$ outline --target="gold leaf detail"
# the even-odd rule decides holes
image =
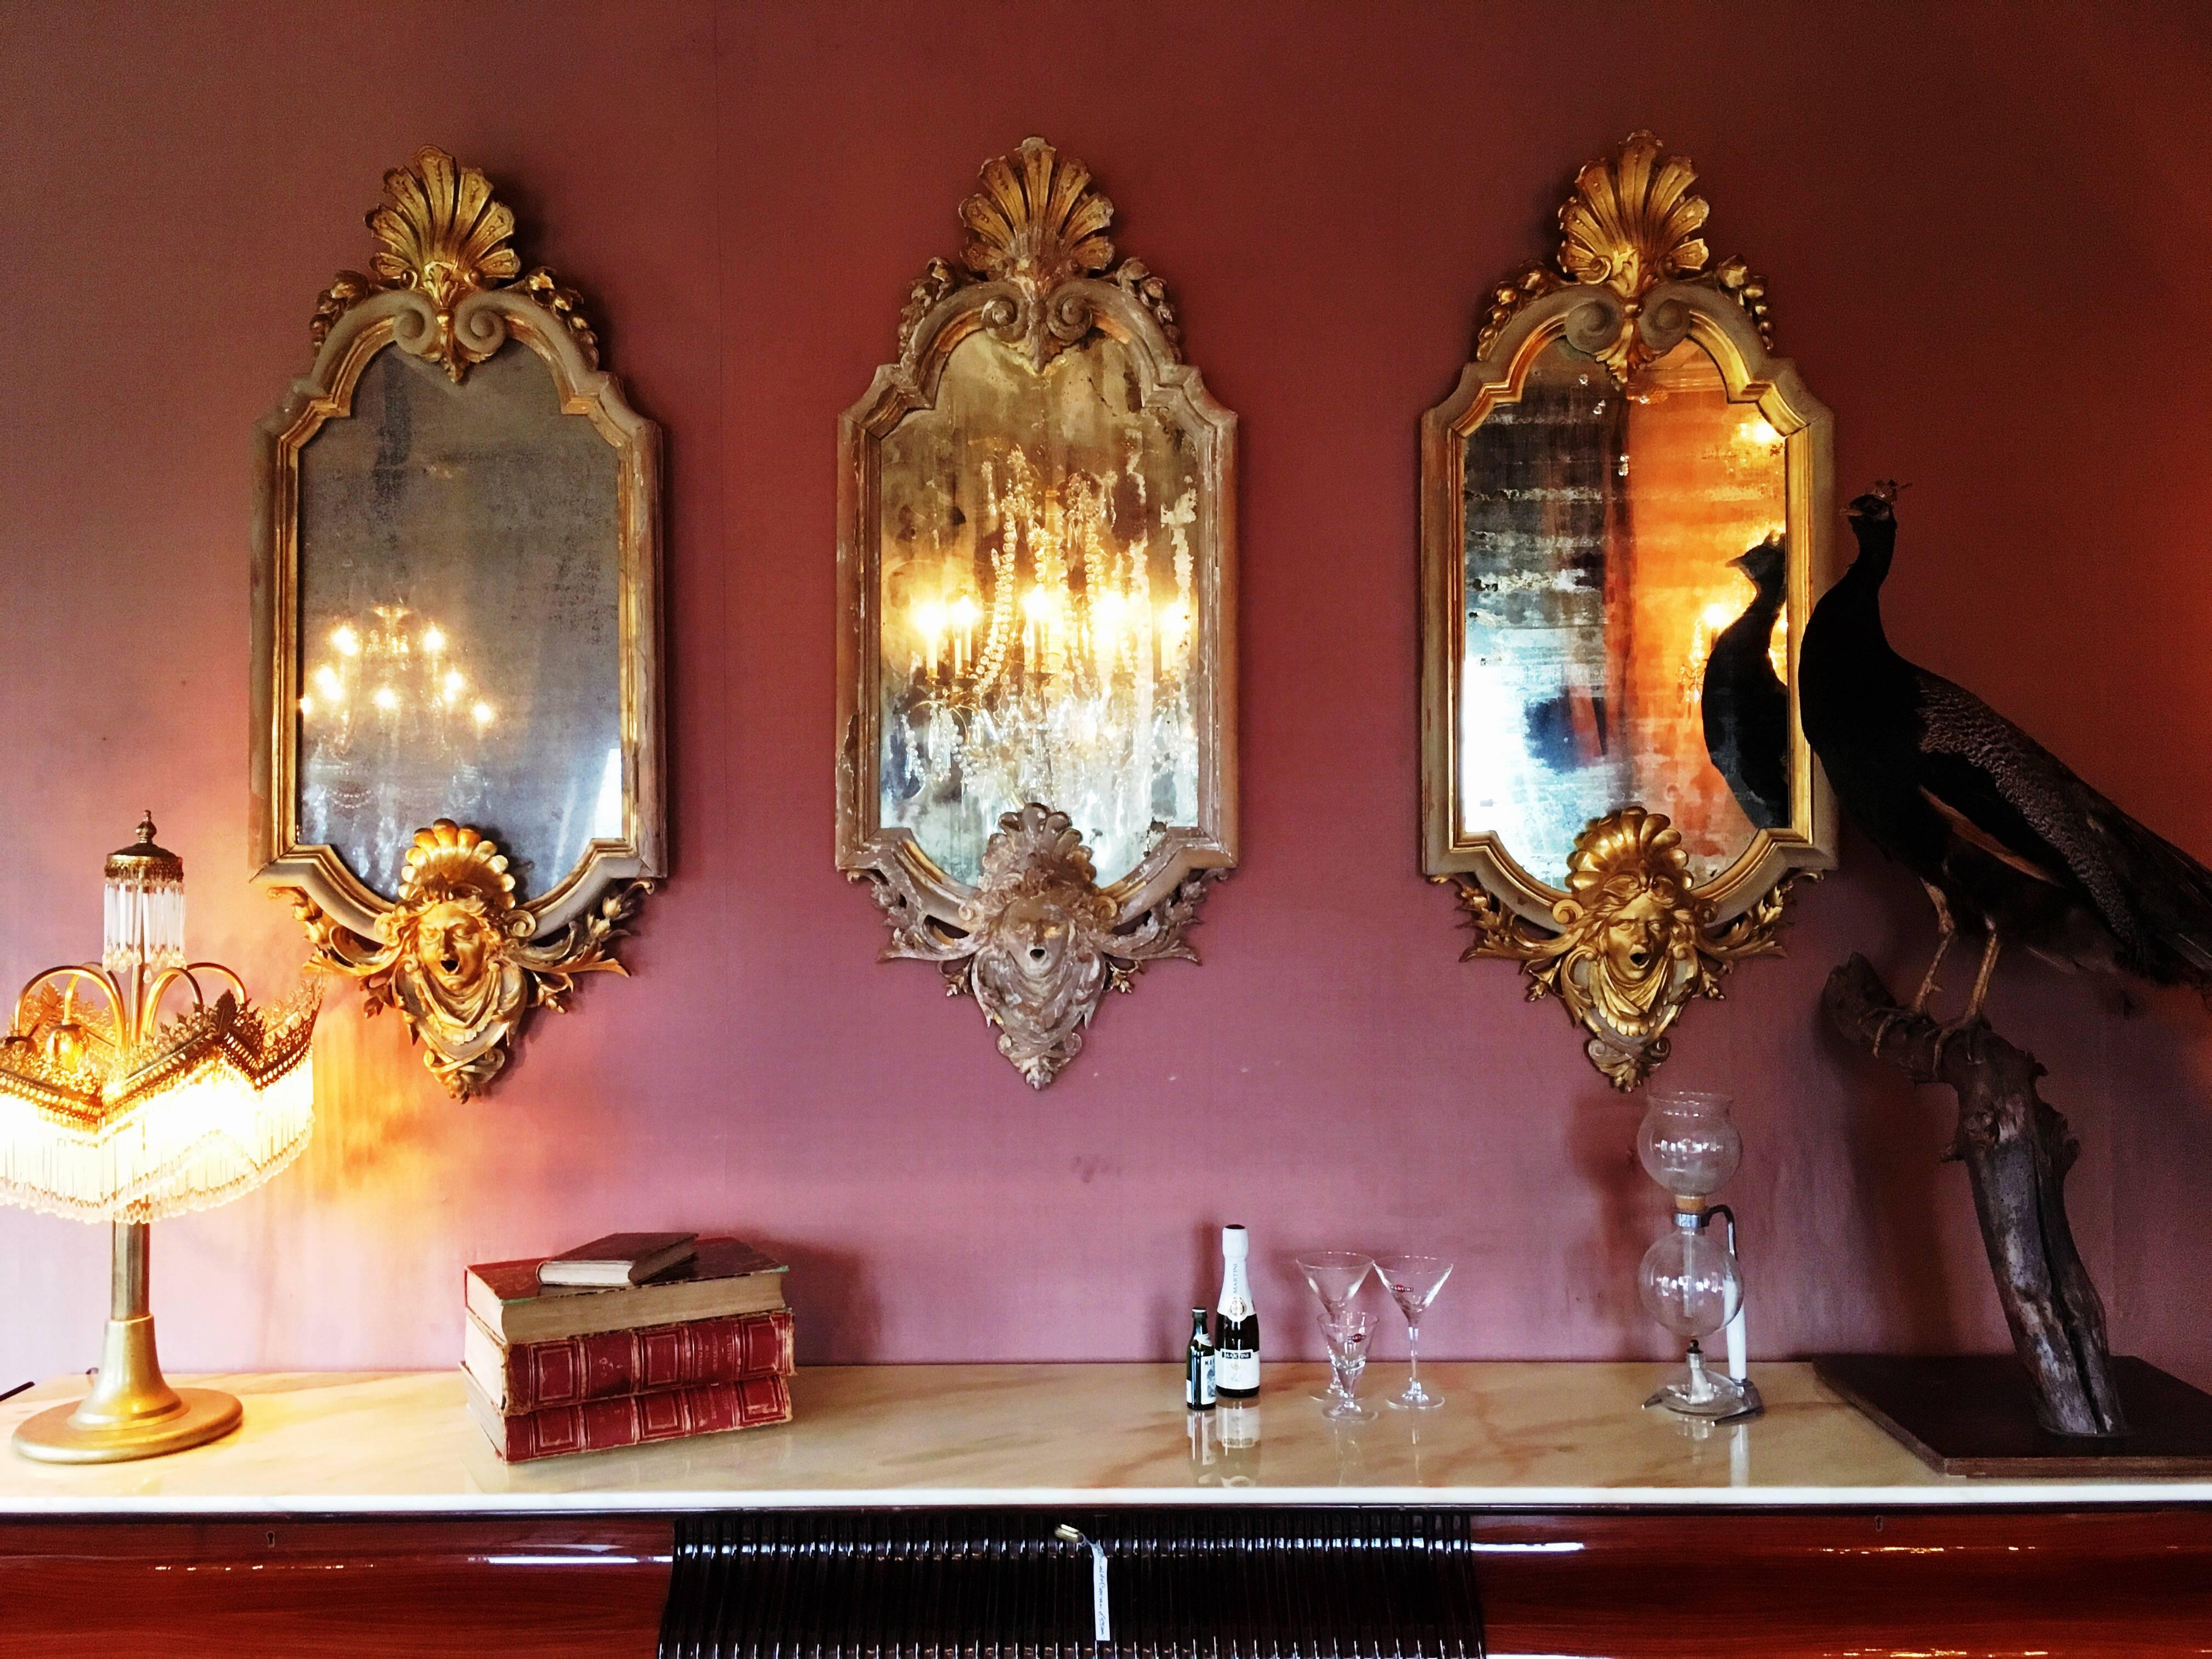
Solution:
[[[893,940],[884,954],[938,963],[951,996],[972,995],[999,1036],[996,1047],[1034,1088],[1043,1089],[1082,1049],[1087,1028],[1107,991],[1127,992],[1148,963],[1164,959],[1198,959],[1184,934],[1194,927],[1211,871],[1195,873],[1158,906],[1117,928],[1115,903],[1097,885],[1092,856],[1066,814],[1033,802],[1004,816],[985,849],[981,882],[952,927],[930,917],[898,864],[872,871],[878,900],[890,919]]]
[[[598,337],[581,311],[581,297],[573,289],[562,286],[550,270],[541,266],[520,279],[514,286],[557,316],[567,326],[571,336],[588,365],[595,368],[599,366]]]
[[[1532,264],[1492,289],[1489,310],[1476,341],[1474,355],[1477,360],[1486,359],[1501,331],[1528,302],[1565,287],[1560,277],[1542,264]]]
[[[988,280],[1009,280],[1040,294],[1072,277],[1096,274],[1111,264],[1114,249],[1106,234],[1114,215],[1111,202],[1090,188],[1091,174],[1073,157],[1063,161],[1048,142],[1034,137],[1025,139],[1012,155],[993,158],[981,168],[982,189],[963,202],[960,215],[972,233],[963,256],[969,269]]]
[[[982,189],[963,201],[960,216],[971,232],[963,258],[969,270],[985,281],[1004,283],[1014,291],[1012,301],[995,301],[985,313],[988,326],[1002,340],[1022,346],[1033,368],[1041,371],[1054,356],[1089,333],[1096,319],[1088,297],[1065,285],[1103,272],[1112,260],[1115,250],[1106,234],[1114,213],[1109,200],[1091,190],[1089,171],[1072,158],[1064,160],[1041,137],[1025,139],[1013,155],[993,158],[981,167]]]
[[[1607,288],[1621,300],[1619,329],[1613,339],[1592,351],[1622,380],[1652,356],[1637,326],[1645,297],[1656,286],[1675,280],[1701,283],[1730,296],[1741,306],[1768,349],[1774,344],[1764,281],[1736,258],[1707,271],[1708,247],[1701,234],[1710,209],[1692,191],[1696,173],[1689,159],[1668,154],[1652,133],[1638,131],[1613,155],[1590,161],[1577,174],[1573,191],[1558,211],[1562,239],[1554,269],[1540,264],[1527,265],[1492,289],[1474,356],[1486,360],[1503,330],[1529,302],[1575,283]]]
[[[1666,154],[1654,134],[1640,131],[1628,137],[1614,155],[1589,162],[1577,176],[1574,194],[1560,209],[1559,222],[1564,239],[1558,260],[1563,271],[1581,283],[1606,284],[1626,299],[1637,299],[1657,283],[1700,270],[1707,259],[1707,246],[1697,236],[1709,212],[1707,203],[1690,191],[1697,173],[1688,159]]]
[[[485,174],[434,147],[424,147],[408,165],[384,175],[384,202],[367,216],[367,224],[380,243],[368,274],[343,270],[319,298],[310,331],[319,347],[340,317],[371,295],[397,289],[421,294],[435,316],[435,331],[420,355],[443,366],[458,383],[470,364],[485,360],[505,338],[498,328],[465,338],[454,327],[454,310],[469,295],[507,286],[520,272],[520,257],[507,243],[515,230],[512,212],[495,198]],[[560,314],[596,367],[596,339],[576,310],[576,296],[541,271],[525,280],[523,287]]]
[[[1113,270],[1111,280],[1150,312],[1169,343],[1170,360],[1179,360],[1182,333],[1164,280],[1154,274],[1139,260],[1129,258]]]
[[[1764,346],[1771,350],[1774,342],[1765,278],[1751,271],[1741,258],[1730,258],[1715,269],[1711,277],[1715,286],[1737,301],[1752,321]]]
[[[515,230],[512,212],[493,198],[490,183],[480,169],[461,167],[452,155],[434,146],[417,151],[410,165],[385,174],[385,204],[368,215],[368,228],[383,245],[372,261],[372,270],[387,286],[420,290],[443,315],[466,293],[509,282],[521,270],[518,254],[506,244]]]
[[[362,301],[381,289],[381,285],[370,276],[356,271],[345,270],[341,272],[319,297],[311,325],[311,342],[319,349],[339,318]]]
[[[946,261],[936,258],[930,261],[922,276],[912,285],[901,316],[898,340],[899,355],[902,362],[911,356],[915,337],[922,321],[938,303],[961,287],[963,279]]]
[[[1552,905],[1553,932],[1524,920],[1470,878],[1455,877],[1475,941],[1462,957],[1492,957],[1519,961],[1530,981],[1530,1000],[1554,994],[1588,1034],[1585,1053],[1616,1088],[1638,1087],[1669,1054],[1668,1030],[1691,997],[1722,998],[1720,979],[1743,958],[1780,952],[1778,931],[1794,877],[1784,880],[1742,915],[1716,929],[1710,903],[1699,898],[1680,836],[1667,817],[1632,806],[1589,823],[1570,861],[1565,895]]]
[[[514,879],[495,843],[473,828],[442,818],[414,836],[395,904],[375,918],[373,938],[337,925],[302,890],[283,889],[313,944],[311,967],[360,981],[370,1012],[396,1007],[425,1050],[425,1064],[457,1100],[483,1091],[507,1063],[509,1048],[529,1010],[542,1006],[562,1011],[580,973],[625,970],[611,951],[651,883],[635,882],[605,898],[596,910],[543,942],[533,942],[534,917],[514,901]]]

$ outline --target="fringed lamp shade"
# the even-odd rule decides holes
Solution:
[[[251,1007],[239,976],[221,964],[188,962],[183,945],[183,863],[156,843],[149,814],[134,842],[106,860],[103,951],[100,964],[54,968],[35,977],[20,998],[0,1049],[0,1200],[84,1221],[115,1223],[112,1309],[99,1376],[85,1401],[33,1416],[18,1427],[13,1443],[22,1455],[56,1462],[102,1462],[157,1455],[215,1438],[240,1421],[240,1402],[218,1390],[170,1389],[160,1372],[150,1313],[147,1223],[239,1196],[287,1165],[305,1146],[313,1124],[311,1045],[319,997],[311,988],[265,1012]]]
[[[115,1014],[73,969],[61,969],[39,981],[18,1005],[13,1032],[0,1048],[0,1200],[83,1221],[145,1222],[228,1201],[285,1167],[305,1146],[313,1127],[312,1035],[317,1010],[314,993],[305,990],[270,1011],[255,1010],[232,990],[161,1027],[133,1048],[118,1030]]]

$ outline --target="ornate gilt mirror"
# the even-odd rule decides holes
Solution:
[[[871,883],[890,925],[886,955],[938,963],[951,993],[976,999],[1005,1057],[1041,1089],[1077,1054],[1101,997],[1164,957],[1196,960],[1187,937],[1206,883],[1235,864],[1234,420],[1185,362],[1164,283],[1135,259],[1114,260],[1112,208],[1081,165],[1036,137],[981,168],[981,187],[960,210],[969,234],[960,266],[936,259],[910,292],[897,355],[841,422],[839,867]]]
[[[1764,283],[1737,258],[1710,265],[1692,167],[1640,132],[1581,172],[1563,208],[1556,266],[1534,264],[1498,286],[1457,389],[1423,419],[1423,813],[1425,872],[1457,887],[1476,939],[1464,954],[1521,962],[1534,999],[1555,994],[1585,1032],[1588,1055],[1619,1088],[1635,1088],[1668,1053],[1668,1030],[1689,997],[1721,995],[1720,977],[1742,957],[1774,951],[1784,905],[1796,873],[1832,865],[1832,804],[1804,740],[1793,690],[1798,638],[1829,571],[1831,418],[1787,361],[1774,357]]]
[[[385,178],[385,198],[367,220],[379,246],[368,273],[342,272],[315,307],[313,366],[260,427],[258,465],[253,807],[258,878],[289,894],[313,943],[315,966],[361,981],[370,1010],[397,1007],[434,1072],[458,1099],[488,1086],[530,1008],[563,1006],[578,973],[622,970],[611,947],[665,863],[659,612],[659,430],[627,405],[574,294],[542,268],[522,274],[512,217],[481,172],[428,148]]]

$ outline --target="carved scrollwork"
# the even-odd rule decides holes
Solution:
[[[509,1044],[530,1010],[544,1006],[562,1012],[580,974],[626,971],[612,951],[652,882],[641,879],[613,890],[592,909],[543,940],[532,939],[536,920],[514,897],[514,880],[495,843],[472,828],[442,818],[415,836],[396,902],[375,919],[374,937],[366,937],[334,921],[302,889],[280,887],[312,939],[311,968],[359,981],[369,1014],[396,1007],[425,1050],[425,1064],[457,1100],[483,1090],[506,1063]]]
[[[1765,282],[1734,257],[1708,271],[1709,248],[1701,234],[1709,204],[1691,191],[1697,174],[1689,159],[1668,154],[1652,133],[1641,130],[1631,135],[1615,152],[1583,166],[1558,216],[1562,238],[1554,270],[1541,264],[1528,265],[1494,289],[1476,345],[1476,357],[1482,360],[1511,318],[1532,301],[1575,284],[1602,286],[1619,296],[1622,306],[1613,337],[1591,350],[1622,378],[1654,356],[1638,325],[1647,295],[1660,284],[1686,280],[1711,286],[1741,303],[1769,349],[1773,343]]]
[[[1031,802],[1003,816],[984,853],[981,881],[952,926],[935,918],[896,866],[855,873],[871,877],[892,930],[884,957],[934,961],[945,975],[949,996],[971,995],[998,1032],[998,1049],[1036,1089],[1043,1089],[1081,1051],[1087,1027],[1106,992],[1127,992],[1147,964],[1166,959],[1199,960],[1184,933],[1195,925],[1207,879],[1227,872],[1204,870],[1188,875],[1167,900],[1118,927],[1116,903],[1097,884],[1091,854],[1066,814]]]
[[[939,301],[973,282],[1003,283],[1012,292],[982,308],[983,322],[996,337],[1023,349],[1036,370],[1088,335],[1097,322],[1091,297],[1075,283],[1099,277],[1121,289],[1152,313],[1169,345],[1168,361],[1176,361],[1181,336],[1165,283],[1139,261],[1129,258],[1116,267],[1109,231],[1114,211],[1110,200],[1092,188],[1089,169],[1034,136],[1008,155],[992,158],[981,170],[981,188],[963,201],[959,213],[969,233],[959,268],[934,258],[910,289],[900,328],[900,357],[908,360],[923,319]]]
[[[1566,895],[1552,907],[1552,929],[1528,921],[1468,876],[1452,876],[1475,939],[1461,958],[1494,957],[1519,961],[1529,981],[1528,1000],[1556,994],[1571,1018],[1587,1030],[1586,1054],[1618,1090],[1638,1088],[1670,1053],[1669,1029],[1691,998],[1723,999],[1722,979],[1740,960],[1780,952],[1779,929],[1791,887],[1802,872],[1784,879],[1747,910],[1725,925],[1714,925],[1711,903],[1698,896],[1680,835],[1666,816],[1632,806],[1590,823],[1579,837],[1569,866]]]
[[[402,342],[459,381],[471,364],[484,361],[504,342],[505,328],[494,319],[460,317],[463,302],[473,294],[511,287],[544,305],[566,325],[589,363],[597,367],[597,337],[581,313],[579,296],[541,267],[523,276],[520,256],[509,244],[515,228],[512,210],[495,198],[487,175],[436,148],[425,146],[404,166],[384,175],[384,202],[366,216],[368,228],[380,243],[368,273],[343,270],[319,300],[309,332],[319,348],[344,313],[375,294],[400,290],[420,294],[435,319],[428,338],[411,337],[403,327]]]

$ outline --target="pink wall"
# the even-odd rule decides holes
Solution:
[[[1211,1227],[1250,1224],[1276,1347],[1311,1347],[1285,1257],[1298,1243],[1429,1244],[1463,1263],[1430,1329],[1447,1355],[1656,1353],[1631,1275],[1660,1211],[1628,1151],[1637,1109],[1603,1087],[1554,1007],[1526,1007],[1509,969],[1462,964],[1451,901],[1420,879],[1415,846],[1416,416],[1453,383],[1486,283],[1538,252],[1572,166],[1644,124],[1702,162],[1716,244],[1770,274],[1782,342],[1838,416],[1838,481],[1913,480],[1890,615],[1901,646],[1990,695],[2154,826],[2212,855],[2212,695],[2204,685],[2212,389],[2197,365],[2212,233],[2212,45],[2191,10],[2106,21],[2018,8],[1651,8],[562,5],[13,6],[0,43],[0,288],[11,327],[0,435],[0,980],[94,947],[99,861],[149,801],[191,870],[193,943],[273,989],[302,954],[289,915],[246,884],[249,434],[308,356],[307,321],[319,286],[369,252],[361,222],[383,169],[433,141],[489,169],[525,220],[524,247],[580,287],[637,405],[666,426],[677,873],[627,952],[637,978],[589,984],[485,1102],[450,1104],[385,1021],[333,996],[319,1040],[320,1129],[301,1165],[241,1203],[160,1229],[155,1284],[176,1367],[438,1366],[458,1356],[460,1264],[632,1226],[732,1227],[788,1252],[810,1360],[1162,1356],[1212,1281]],[[920,964],[878,965],[876,908],[832,870],[834,421],[890,350],[907,283],[959,244],[953,211],[981,161],[1036,131],[1092,164],[1120,209],[1122,245],[1169,277],[1210,386],[1242,416],[1245,866],[1207,906],[1202,969],[1170,963],[1104,1011],[1082,1063],[1034,1096]],[[1930,934],[1918,890],[1853,840],[1844,872],[1805,897],[1787,962],[1757,964],[1684,1020],[1670,1081],[1732,1089],[1750,1146],[1741,1181],[1759,1350],[2002,1346],[1962,1174],[1935,1163],[1948,1115],[1840,1047],[1815,1012],[1822,976],[1851,947],[1911,974]],[[2176,998],[2124,1024],[2079,988],[2021,963],[2000,975],[1996,1018],[2039,1048],[2083,1142],[2073,1214],[2124,1346],[2211,1383],[2212,1018]],[[0,1382],[90,1364],[105,1297],[102,1231],[0,1211]]]

